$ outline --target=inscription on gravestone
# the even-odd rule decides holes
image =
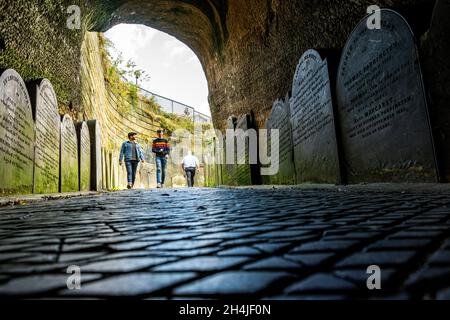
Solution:
[[[316,50],[307,50],[300,59],[294,78],[292,90],[291,108],[294,154],[294,159],[298,183],[310,182],[321,183],[339,183],[340,179],[339,163],[332,97],[327,60],[323,60]]]
[[[369,30],[366,25],[367,18],[360,22],[351,35],[344,49],[338,71],[337,86],[337,95],[346,169],[350,183],[367,182],[400,181],[412,181],[432,182],[437,180],[434,150],[417,52],[412,31],[402,16],[391,10],[381,10],[382,26],[381,30]]]
[[[13,70],[9,69],[4,71],[0,71],[0,194],[21,194],[31,193],[33,188],[33,172],[34,144],[35,140],[34,125],[30,100],[26,86],[19,74]]]
[[[90,136],[89,129],[86,122],[82,122],[77,125],[78,142],[78,146],[79,154],[78,152],[79,160],[79,179],[80,191],[90,191],[91,166],[91,151]]]
[[[61,126],[61,143],[60,186],[60,192],[72,192],[79,191],[78,147],[77,136],[75,126],[71,117],[66,114],[63,118]]]
[[[31,99],[33,103],[33,108],[35,116],[36,139],[34,173],[34,193],[53,193],[58,192],[59,186],[60,128],[61,123],[58,108],[57,98],[51,83],[46,78],[37,83],[33,83],[30,88]]]
[[[266,125],[268,137],[268,142],[267,146],[268,150],[267,154],[272,158],[271,162],[279,162],[279,172],[275,175],[264,177],[269,184],[291,185],[296,183],[295,176],[295,169],[293,161],[293,148],[291,124],[289,104],[282,100],[277,100],[273,105],[271,113]],[[271,129],[279,129],[279,141],[271,141]],[[278,145],[279,154],[272,154],[272,142],[274,146]],[[285,99],[288,101],[289,97]]]

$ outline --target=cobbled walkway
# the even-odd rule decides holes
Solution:
[[[130,191],[0,208],[0,295],[30,298],[111,298],[124,296],[155,299],[212,298],[301,299],[450,299],[450,192],[445,189],[432,192],[391,190],[383,192],[363,189],[285,189],[214,189]],[[367,267],[377,264],[381,269],[381,290],[368,290],[367,285]],[[67,268],[74,265],[81,269],[81,290],[69,290]]]

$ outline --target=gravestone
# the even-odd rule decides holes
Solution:
[[[93,191],[98,191],[102,190],[102,161],[101,136],[100,125],[97,120],[88,120],[87,123],[89,129],[91,150],[90,152],[91,158],[90,162],[91,166],[91,176],[90,181],[91,185],[90,189]]]
[[[35,146],[34,181],[34,193],[42,194],[43,193],[55,193],[59,191],[59,186],[60,128],[61,125],[57,99],[55,92],[52,85],[49,80],[43,79],[35,83],[31,83],[29,87],[30,95],[35,116],[36,141]]]
[[[268,138],[267,139],[267,154],[271,160],[272,163],[278,163],[278,171],[276,175],[265,176],[265,183],[279,185],[292,185],[296,183],[295,174],[295,169],[293,159],[293,147],[292,136],[289,101],[287,96],[286,101],[281,100],[277,100],[273,105],[271,113],[267,121],[266,126]],[[279,139],[272,141],[271,136],[271,130],[278,129],[279,131]],[[278,153],[272,152],[272,144],[277,147]]]
[[[247,114],[240,117],[239,118],[236,124],[236,181],[237,185],[244,186],[252,185],[252,180],[249,151],[250,146],[249,143],[250,143],[247,131],[252,128],[251,120],[250,115]]]
[[[225,184],[233,186],[237,185],[236,175],[237,171],[236,162],[236,139],[237,138],[233,137],[232,141],[228,141],[226,134],[224,140],[224,152],[225,170],[224,175],[225,173]],[[236,117],[230,117],[227,121],[226,129],[235,131],[236,127]],[[233,154],[228,154],[228,144],[233,144]]]
[[[433,182],[437,180],[437,174],[433,144],[429,123],[428,114],[417,51],[412,32],[407,22],[397,13],[391,10],[381,10],[381,29],[368,30],[367,25],[367,18],[363,19],[351,35],[344,49],[338,71],[337,84],[337,98],[346,169],[349,183],[368,182]]]
[[[334,117],[333,102],[330,84],[329,72],[327,60],[323,60],[318,52],[314,50],[308,50],[302,56],[297,67],[293,82],[290,106],[292,123],[294,158],[297,179],[298,183],[312,182],[317,183],[340,183],[339,160]]]
[[[63,118],[61,125],[61,141],[60,174],[60,192],[72,192],[79,191],[79,177],[78,154],[78,146],[76,129],[72,119],[67,113]]]
[[[0,195],[33,193],[33,176],[35,135],[31,104],[28,92],[25,84],[19,74],[11,69],[0,71]]]
[[[91,175],[91,149],[90,134],[88,126],[86,122],[77,123],[78,152],[79,166],[79,179],[80,191],[89,191],[91,187],[91,181],[90,183]]]

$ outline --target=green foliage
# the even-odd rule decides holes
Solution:
[[[149,76],[145,71],[138,69],[135,63],[130,60],[124,64],[123,56],[104,35],[99,34],[99,42],[103,66],[105,71],[105,80],[118,103],[119,112],[124,115],[131,114],[139,105],[148,118],[158,123],[160,127],[165,129],[169,136],[177,129],[185,129],[191,132],[194,130],[194,124],[191,116],[181,116],[163,111],[156,101],[154,97],[147,97],[140,94],[140,90],[137,84],[126,80],[126,76],[133,76],[137,79],[145,79]],[[114,58],[113,52],[116,53]],[[141,140],[145,138],[141,136]]]

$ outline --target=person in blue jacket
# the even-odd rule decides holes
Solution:
[[[122,166],[124,159],[126,167],[128,183],[127,188],[130,189],[134,186],[136,178],[137,168],[140,162],[145,163],[142,150],[140,146],[136,141],[137,133],[132,132],[128,134],[129,140],[123,143],[121,149],[119,163]]]

